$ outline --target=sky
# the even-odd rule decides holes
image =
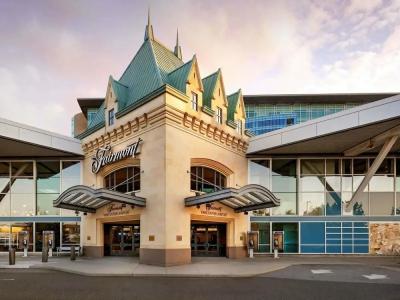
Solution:
[[[71,117],[80,111],[76,99],[87,97],[104,97],[109,76],[119,78],[143,42],[148,8],[150,8],[155,38],[173,50],[175,43],[177,27],[184,61],[188,61],[196,53],[202,78],[221,67],[227,94],[242,88],[244,94],[337,93],[362,92],[400,92],[400,0],[259,0],[201,0],[136,1],[118,0],[52,0],[0,0],[0,117],[67,135],[71,132]]]

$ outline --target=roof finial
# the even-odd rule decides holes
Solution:
[[[176,45],[174,51],[175,56],[177,56],[181,61],[182,59],[182,53],[181,46],[179,44],[179,37],[178,28],[177,30],[176,41]]]
[[[147,41],[145,40],[151,39],[149,40],[154,40],[153,28],[151,24],[150,13],[150,6],[148,9],[148,19],[146,27],[144,40]]]

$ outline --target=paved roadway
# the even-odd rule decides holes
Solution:
[[[368,300],[400,299],[400,270],[368,266],[340,265],[299,265],[255,277],[241,278],[212,278],[146,277],[89,277],[54,271],[34,269],[0,269],[0,299],[38,299],[42,300],[53,299],[97,299],[188,299],[192,300],[201,299],[305,299],[309,300],[313,299]]]

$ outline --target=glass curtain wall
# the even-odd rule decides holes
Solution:
[[[340,104],[332,104],[304,103],[292,104],[289,103],[285,104],[246,104],[246,128],[250,130],[257,135],[304,122],[312,119],[321,117],[357,106],[358,104],[354,103]]]
[[[59,215],[60,211],[58,208],[53,207],[53,201],[56,200],[59,195],[60,191],[60,161],[38,161],[36,165],[37,165],[37,215]]]
[[[386,158],[361,195],[356,201],[349,202],[364,178],[374,158],[325,158],[280,159],[254,159],[249,162],[249,169],[250,183],[260,184],[270,189],[281,201],[281,205],[275,208],[256,211],[252,214],[256,216],[271,215],[330,216],[354,216],[359,215],[384,216],[400,214],[400,158]]]

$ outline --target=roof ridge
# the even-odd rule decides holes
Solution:
[[[152,41],[157,43],[168,51],[173,55],[179,60],[183,62],[183,60],[178,58],[172,50],[171,50],[165,45],[158,40],[159,39],[154,38]]]
[[[150,40],[151,55],[154,61],[156,68],[156,72],[158,76],[159,81],[161,81],[158,83],[162,85],[164,83],[160,70],[154,50],[153,46]]]
[[[203,80],[208,78],[218,73],[219,71],[220,73],[220,67],[219,69],[211,74],[210,74],[207,76],[201,79]]]
[[[111,77],[113,81],[120,85],[122,85],[123,87],[130,88],[128,86],[115,79],[112,77]]]
[[[135,55],[134,56],[131,61],[125,69],[123,73],[120,77],[118,81],[122,79],[122,78],[130,67],[133,62],[142,48],[144,47],[147,42],[149,42],[149,40],[145,40],[137,51]]]
[[[183,67],[190,63],[193,63],[193,57],[191,60],[183,64],[174,70],[167,74],[169,75],[175,72],[176,71],[177,71]]]

